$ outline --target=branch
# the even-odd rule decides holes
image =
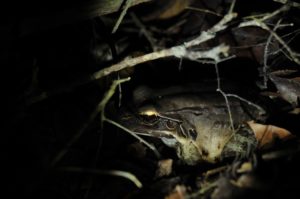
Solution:
[[[194,51],[187,49],[196,46],[209,40],[214,38],[217,33],[227,28],[227,23],[234,19],[238,15],[235,13],[229,13],[222,18],[221,21],[208,30],[201,33],[200,36],[192,40],[181,45],[143,55],[138,57],[125,59],[122,61],[109,67],[103,69],[94,73],[88,77],[80,80],[67,86],[60,88],[60,89],[48,92],[44,92],[27,100],[27,105],[30,105],[39,101],[45,100],[50,96],[56,95],[70,90],[78,86],[86,84],[90,82],[104,77],[118,71],[135,66],[139,64],[144,63],[150,61],[173,56],[179,58],[187,58],[193,60],[201,59],[204,58],[211,59],[217,62],[221,59],[220,55],[224,55],[225,57],[228,55],[229,47],[223,44],[206,51]]]
[[[91,78],[94,80],[102,78],[114,72],[117,72],[126,68],[129,68],[137,65],[143,63],[150,61],[173,56],[179,58],[187,58],[192,60],[204,58],[212,59],[216,61],[220,61],[220,54],[227,55],[229,48],[229,47],[223,44],[220,45],[211,49],[207,51],[191,51],[187,50],[185,46],[181,45],[155,52],[133,58],[129,58],[122,61],[107,68],[105,68],[93,74]]]
[[[227,28],[227,23],[234,19],[238,15],[235,13],[229,13],[222,18],[222,20],[207,31],[202,31],[199,37],[192,40],[181,45],[155,52],[144,55],[138,57],[126,59],[118,63],[107,68],[105,68],[93,74],[92,76],[92,80],[99,79],[112,73],[117,72],[126,68],[135,66],[139,64],[158,59],[168,57],[174,56],[178,58],[187,58],[192,60],[202,58],[209,58],[219,62],[220,58],[220,53],[226,56],[229,49],[229,47],[221,44],[221,45],[211,49],[207,51],[199,52],[194,52],[187,49],[196,46],[215,37],[217,33]]]
[[[188,42],[184,43],[184,46],[187,48],[198,45],[215,37],[217,32],[219,32],[227,28],[227,24],[235,18],[237,17],[237,13],[235,13],[231,12],[223,17],[220,21],[207,31],[202,31],[200,35],[196,38]]]

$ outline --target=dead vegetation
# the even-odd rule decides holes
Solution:
[[[10,37],[3,45],[5,52],[0,56],[4,67],[8,68],[8,76],[14,76],[14,80],[8,81],[7,103],[9,120],[7,141],[12,149],[7,161],[12,163],[17,183],[9,185],[12,192],[20,191],[27,196],[41,198],[165,198],[169,199],[198,198],[248,198],[259,197],[276,198],[289,197],[300,192],[297,188],[299,173],[299,147],[300,51],[299,47],[300,19],[300,3],[293,1],[269,0],[265,2],[234,0],[197,1],[193,0],[157,1],[124,0],[111,3],[105,1],[85,3],[82,10],[76,3],[68,12],[55,11],[26,18],[18,23],[1,27],[8,32],[18,30],[14,35],[4,35]]]

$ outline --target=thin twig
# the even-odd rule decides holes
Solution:
[[[226,166],[222,166],[212,169],[211,169],[203,173],[203,175],[206,180],[211,176],[219,173],[227,169],[228,169],[228,165],[224,165]]]
[[[235,131],[233,119],[232,115],[231,108],[228,98],[225,92],[221,89],[217,89],[217,92],[220,92],[223,96],[225,100],[228,112],[229,119],[231,127],[231,129],[233,132],[234,133]]]
[[[282,38],[274,32],[266,25],[264,23],[260,23],[261,25],[260,27],[270,32],[273,37],[286,49],[292,59],[295,63],[300,64],[300,61],[298,57],[299,57],[299,54],[294,52],[286,43],[287,42],[284,42]]]
[[[290,6],[286,5],[285,5],[271,13],[266,15],[260,19],[256,18],[253,18],[253,20],[246,21],[239,24],[238,28],[249,26],[256,26],[261,28],[267,31],[284,47],[287,51],[292,59],[295,63],[300,64],[299,55],[299,54],[294,52],[283,40],[280,36],[279,36],[267,26],[264,22],[264,21],[273,17],[277,15],[290,9]]]
[[[246,45],[234,46],[230,46],[231,49],[239,49],[250,48],[262,46],[265,46],[267,42],[261,42],[254,44],[250,45]],[[292,38],[291,38],[287,41],[285,42],[288,44],[292,42],[292,40],[294,40],[300,33],[300,29],[298,29],[296,30],[281,36],[281,38],[286,38],[293,34],[294,34]],[[277,54],[282,48],[279,49],[271,53],[273,55]],[[272,41],[270,44],[274,44]]]
[[[226,95],[222,90],[221,87],[220,78],[219,71],[217,63],[215,63],[215,68],[217,79],[217,87],[216,91],[221,93],[225,100],[228,112],[229,120],[231,126],[231,130],[233,131],[234,134],[234,126],[231,110],[230,105],[228,99]]]
[[[267,13],[256,15],[247,16],[242,19],[246,20],[249,20],[247,21],[243,22],[238,26],[242,27],[243,25],[248,26],[247,23],[251,23],[250,24],[257,22],[255,21],[265,21],[272,18],[277,15],[281,13],[289,10],[290,8],[291,7],[287,5],[283,5],[283,6],[276,10],[271,13]],[[252,19],[250,20],[247,19]]]
[[[105,118],[104,112],[105,114],[105,109],[106,105],[111,98],[113,96],[118,85],[128,81],[130,80],[130,77],[126,78],[117,80],[114,80],[108,91],[104,94],[104,96],[99,105],[97,108],[98,111],[101,112],[101,122],[102,124],[102,119]]]
[[[99,175],[105,175],[122,177],[129,180],[130,181],[135,184],[136,187],[140,188],[144,187],[143,186],[139,179],[133,174],[129,172],[117,170],[103,170],[86,168],[76,167],[63,167],[58,169],[61,171],[72,172],[79,173],[83,173]]]
[[[300,8],[300,3],[294,2],[295,1],[285,0],[274,0],[272,1],[284,4],[288,4],[288,5],[293,7]]]
[[[160,155],[157,149],[152,145],[137,135],[137,133],[130,130],[114,121],[109,119],[105,116],[105,109],[106,105],[111,98],[113,96],[118,85],[120,85],[120,84],[130,80],[130,78],[123,78],[125,79],[114,80],[110,88],[105,94],[100,104],[99,103],[98,111],[101,112],[101,124],[103,124],[103,122],[107,122],[127,132],[131,135],[150,148],[155,154],[159,159],[160,157]]]
[[[263,65],[264,63],[263,68],[263,84],[264,88],[267,88],[267,84],[268,78],[267,74],[268,70],[268,63],[267,65],[268,58],[269,44],[270,46],[273,36],[271,33],[267,40],[264,50],[264,60]],[[281,19],[279,20],[278,21],[273,29],[273,32],[275,32],[279,26],[281,22]]]
[[[122,103],[122,86],[120,83],[118,86],[119,95],[118,102],[118,107],[121,107]],[[118,80],[120,80],[120,76],[118,72]]]
[[[226,96],[229,97],[231,97],[239,99],[239,100],[244,102],[260,111],[261,114],[266,114],[266,112],[263,108],[256,104],[250,101],[235,94],[228,94],[227,92]]]
[[[130,130],[130,129],[127,128],[116,122],[105,117],[104,120],[104,121],[109,123],[123,130],[128,133],[134,137],[142,143],[146,145],[148,148],[152,150],[157,157],[159,160],[161,156],[157,149],[152,145],[143,139],[139,136],[137,134],[139,133]]]
[[[236,0],[232,0],[232,2],[230,6],[230,8],[228,12],[228,13],[232,13],[236,4]]]
[[[132,2],[132,0],[124,0],[126,1],[125,6],[120,15],[116,23],[113,28],[112,33],[114,34],[117,30],[122,21],[126,14],[128,9],[129,9],[130,6]]]
[[[224,16],[218,13],[207,9],[205,9],[194,7],[187,6],[185,9],[196,11],[205,13],[214,15],[219,17],[223,17]]]
[[[78,139],[82,136],[85,131],[95,119],[100,112],[104,117],[104,110],[105,106],[110,99],[114,93],[117,86],[120,84],[130,80],[130,78],[124,78],[126,79],[114,80],[109,90],[105,93],[103,98],[99,104],[98,104],[94,110],[90,115],[85,123],[80,127],[78,131],[68,142],[64,147],[54,158],[51,163],[51,166],[55,166],[67,153],[72,145],[77,142]]]
[[[183,58],[179,59],[178,71],[181,71],[182,69],[183,59],[181,59]]]
[[[300,29],[298,29],[294,31],[289,33],[282,36],[281,37],[281,38],[285,38],[293,34],[294,34],[294,35],[284,43],[289,44],[300,34]],[[272,55],[275,55],[279,53],[279,52],[283,52],[284,54],[283,48],[285,47],[280,47],[279,49],[273,52],[272,51]],[[292,60],[291,58],[290,60]]]
[[[133,12],[131,12],[130,15],[135,24],[140,28],[140,30],[144,35],[146,39],[147,39],[151,46],[153,51],[157,51],[158,49],[158,48],[155,43],[154,39],[151,34],[147,29],[145,26]]]

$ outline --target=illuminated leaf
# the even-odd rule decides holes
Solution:
[[[297,78],[289,79],[280,77],[273,75],[271,75],[269,76],[271,80],[275,85],[281,97],[290,103],[294,106],[300,105],[299,104],[300,94],[300,84],[299,77]]]
[[[276,138],[281,140],[285,140],[290,138],[294,136],[287,130],[276,126],[271,125],[267,125],[256,123],[252,121],[250,122],[248,122],[248,123],[250,127],[253,131],[258,142],[259,142],[258,147],[259,148],[263,148],[271,146],[274,142]]]

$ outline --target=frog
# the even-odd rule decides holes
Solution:
[[[216,89],[215,84],[211,87],[207,83],[200,85],[192,84],[194,85],[174,86],[157,89],[141,86],[137,88],[133,91],[133,98],[129,106],[121,111],[118,115],[118,121],[125,127],[139,135],[144,136],[150,136],[160,139],[165,145],[174,149],[179,159],[183,162],[189,165],[195,165],[202,162],[215,163],[227,158],[234,157],[249,157],[256,148],[258,143],[253,132],[246,122],[254,119],[264,121],[267,116],[265,109],[259,106],[251,106],[239,98],[228,98]],[[235,89],[228,89],[231,91]]]

